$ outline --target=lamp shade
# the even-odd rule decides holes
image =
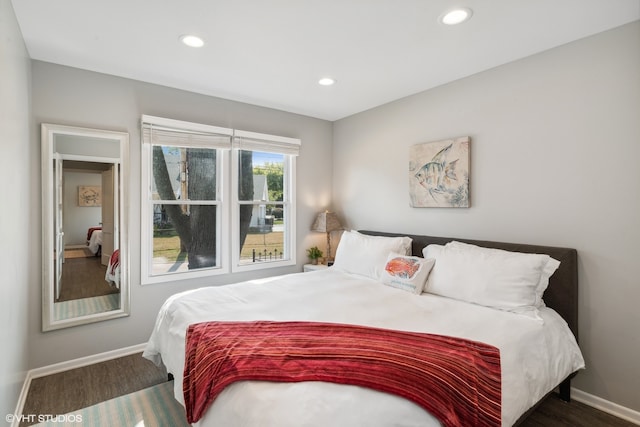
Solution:
[[[332,212],[326,211],[318,214],[312,226],[311,230],[317,232],[324,232],[326,233],[334,231],[343,229],[343,228],[336,214]]]

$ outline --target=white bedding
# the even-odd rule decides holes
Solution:
[[[510,426],[528,409],[571,373],[584,367],[584,361],[573,336],[563,319],[548,307],[540,310],[543,324],[526,317],[429,294],[417,295],[383,285],[374,280],[329,269],[322,271],[294,274],[218,287],[207,287],[174,295],[162,307],[143,355],[156,363],[162,362],[175,377],[175,398],[183,404],[182,379],[184,364],[185,332],[189,324],[209,320],[295,320],[335,322],[440,334],[472,339],[496,346],[501,350],[502,380],[502,407],[503,425]],[[196,426],[328,426],[430,426],[441,425],[428,412],[411,402],[396,396],[360,387],[319,382],[283,383],[244,381],[229,386],[219,396]]]
[[[91,252],[95,255],[98,251],[102,242],[102,238],[103,234],[102,230],[94,230],[92,234],[88,243],[88,246]]]

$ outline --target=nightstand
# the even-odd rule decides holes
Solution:
[[[316,264],[318,265],[310,264],[305,264],[303,268],[303,272],[308,272],[312,271],[323,270],[328,268],[328,266],[324,264]]]

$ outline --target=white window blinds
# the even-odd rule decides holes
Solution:
[[[234,148],[242,150],[247,150],[268,152],[291,155],[298,156],[301,144],[300,139],[263,134],[252,132],[237,130],[234,133]]]
[[[152,116],[142,115],[142,133],[144,142],[157,145],[182,146],[186,147],[193,146],[227,149],[233,148],[246,150],[270,152],[298,156],[301,144],[299,139],[232,129]]]
[[[231,149],[231,136],[234,134],[232,129],[175,120],[145,115],[142,115],[142,129],[143,141],[150,144],[175,146],[184,147],[202,147],[226,149]]]

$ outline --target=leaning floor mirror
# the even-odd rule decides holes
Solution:
[[[126,186],[129,137],[127,133],[50,124],[41,124],[42,152],[42,172],[43,290],[43,331],[47,331],[121,317],[129,315],[129,285]]]

